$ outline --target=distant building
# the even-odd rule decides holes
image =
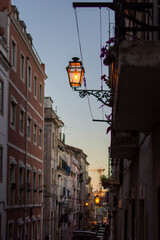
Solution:
[[[87,169],[89,164],[86,160],[86,154],[80,149],[66,145],[65,141],[65,137],[62,130],[64,124],[59,118],[53,109],[52,105],[53,101],[50,97],[45,97],[45,111],[44,134],[44,195],[44,199],[43,232],[43,239],[48,237],[51,239],[60,240],[65,239],[70,240],[73,230],[84,229],[87,220],[85,204],[88,200],[89,196],[89,190],[88,183],[89,185],[88,171]]]
[[[86,202],[88,202],[89,192],[89,183],[88,168],[89,164],[87,161],[87,155],[80,149],[67,145],[67,147],[72,153],[78,161],[80,165],[79,179],[80,183],[80,195],[78,191],[77,195],[80,196],[80,212],[78,213],[79,215],[79,229],[85,229],[85,227],[87,224],[87,214],[88,212],[86,206]]]
[[[44,199],[44,203],[43,224],[43,239],[47,238],[48,237],[51,239],[56,239],[57,231],[58,231],[57,227],[57,223],[59,220],[57,217],[57,200],[58,188],[57,184],[58,175],[57,177],[58,155],[58,148],[59,130],[63,125],[63,123],[58,117],[53,109],[52,105],[53,101],[50,97],[45,97],[45,104],[44,112],[45,116],[44,127],[44,178],[44,196],[43,194]]]

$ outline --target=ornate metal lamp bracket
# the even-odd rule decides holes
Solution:
[[[100,101],[105,105],[110,107],[111,105],[112,94],[110,90],[82,90],[74,88],[74,90],[79,92],[79,96],[82,98],[83,98],[88,95],[91,95],[97,98],[97,101]]]

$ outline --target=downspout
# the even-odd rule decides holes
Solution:
[[[27,135],[27,127],[28,111],[28,84],[27,73],[27,69],[29,58],[30,57],[26,57],[26,112],[25,127],[25,194],[24,198],[25,196],[24,212],[24,240],[25,240],[26,226],[25,222],[26,218],[27,202],[27,152],[28,148]]]

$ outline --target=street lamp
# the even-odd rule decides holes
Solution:
[[[98,195],[97,195],[95,199],[95,203],[98,205],[100,201],[100,199]]]
[[[78,57],[74,57],[73,57],[71,62],[70,60],[68,67],[66,69],[68,73],[69,81],[70,84],[72,88],[79,87],[83,84],[82,83],[84,72],[84,67],[83,67],[81,62]]]
[[[73,56],[72,61],[69,61],[69,65],[66,68],[68,75],[70,85],[74,90],[79,92],[79,96],[82,98],[83,98],[88,95],[92,95],[95,97],[105,105],[107,106],[111,106],[111,104],[112,94],[110,90],[93,90],[81,89],[77,89],[77,87],[81,87],[85,70],[83,66],[81,60],[80,62],[78,57],[74,57]]]

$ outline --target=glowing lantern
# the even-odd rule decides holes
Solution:
[[[71,87],[80,87],[82,83],[84,72],[84,67],[82,65],[81,61],[79,61],[79,58],[75,57],[71,59],[73,60],[69,62],[69,66],[66,69],[68,73],[69,80]]]
[[[99,199],[98,194],[95,199],[95,203],[98,204],[99,204],[100,198]]]

